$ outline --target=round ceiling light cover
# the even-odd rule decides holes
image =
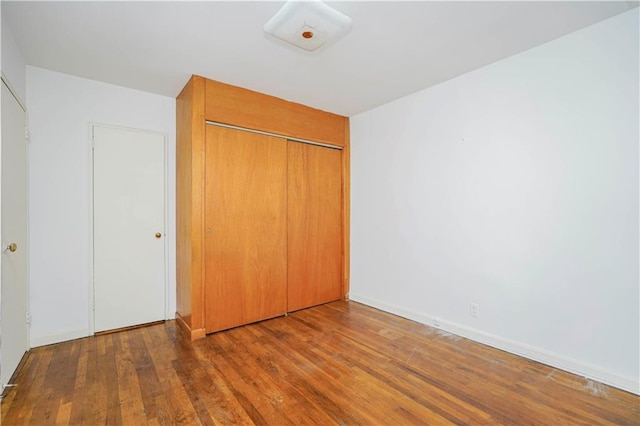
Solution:
[[[287,1],[281,9],[263,26],[266,33],[297,47],[309,51],[313,51],[344,36],[351,27],[351,18],[332,8],[319,0],[301,0],[296,1]],[[312,37],[307,37],[308,33],[312,33]]]

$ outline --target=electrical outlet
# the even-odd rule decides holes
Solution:
[[[470,306],[470,316],[474,318],[479,319],[479,313],[480,309],[479,304],[475,303],[471,303]]]
[[[441,324],[441,322],[439,318],[435,318],[433,322],[434,327],[435,327],[439,328]]]

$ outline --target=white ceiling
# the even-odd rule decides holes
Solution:
[[[241,2],[2,2],[3,20],[10,28],[27,64],[74,75],[173,97],[177,95],[192,73],[266,93],[343,115],[351,116],[483,66],[636,7],[638,2],[478,2],[360,2],[328,2],[331,6],[353,18],[353,29],[341,41],[318,53],[306,53],[276,44],[265,37],[262,27],[281,6],[283,1]]]

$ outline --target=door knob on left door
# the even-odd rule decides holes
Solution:
[[[155,234],[155,237],[159,239],[160,237],[161,239],[162,234],[158,232],[158,233]]]
[[[4,247],[3,252],[6,252],[7,250],[11,252],[15,252],[17,249],[17,245],[16,243],[12,243]]]

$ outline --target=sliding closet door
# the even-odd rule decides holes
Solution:
[[[288,143],[288,312],[342,298],[342,159],[340,150],[292,142]]]
[[[287,251],[286,246],[287,218],[286,197],[287,143],[284,139],[210,125],[206,125],[205,240],[205,290],[206,332],[208,333],[284,314],[286,310]]]

